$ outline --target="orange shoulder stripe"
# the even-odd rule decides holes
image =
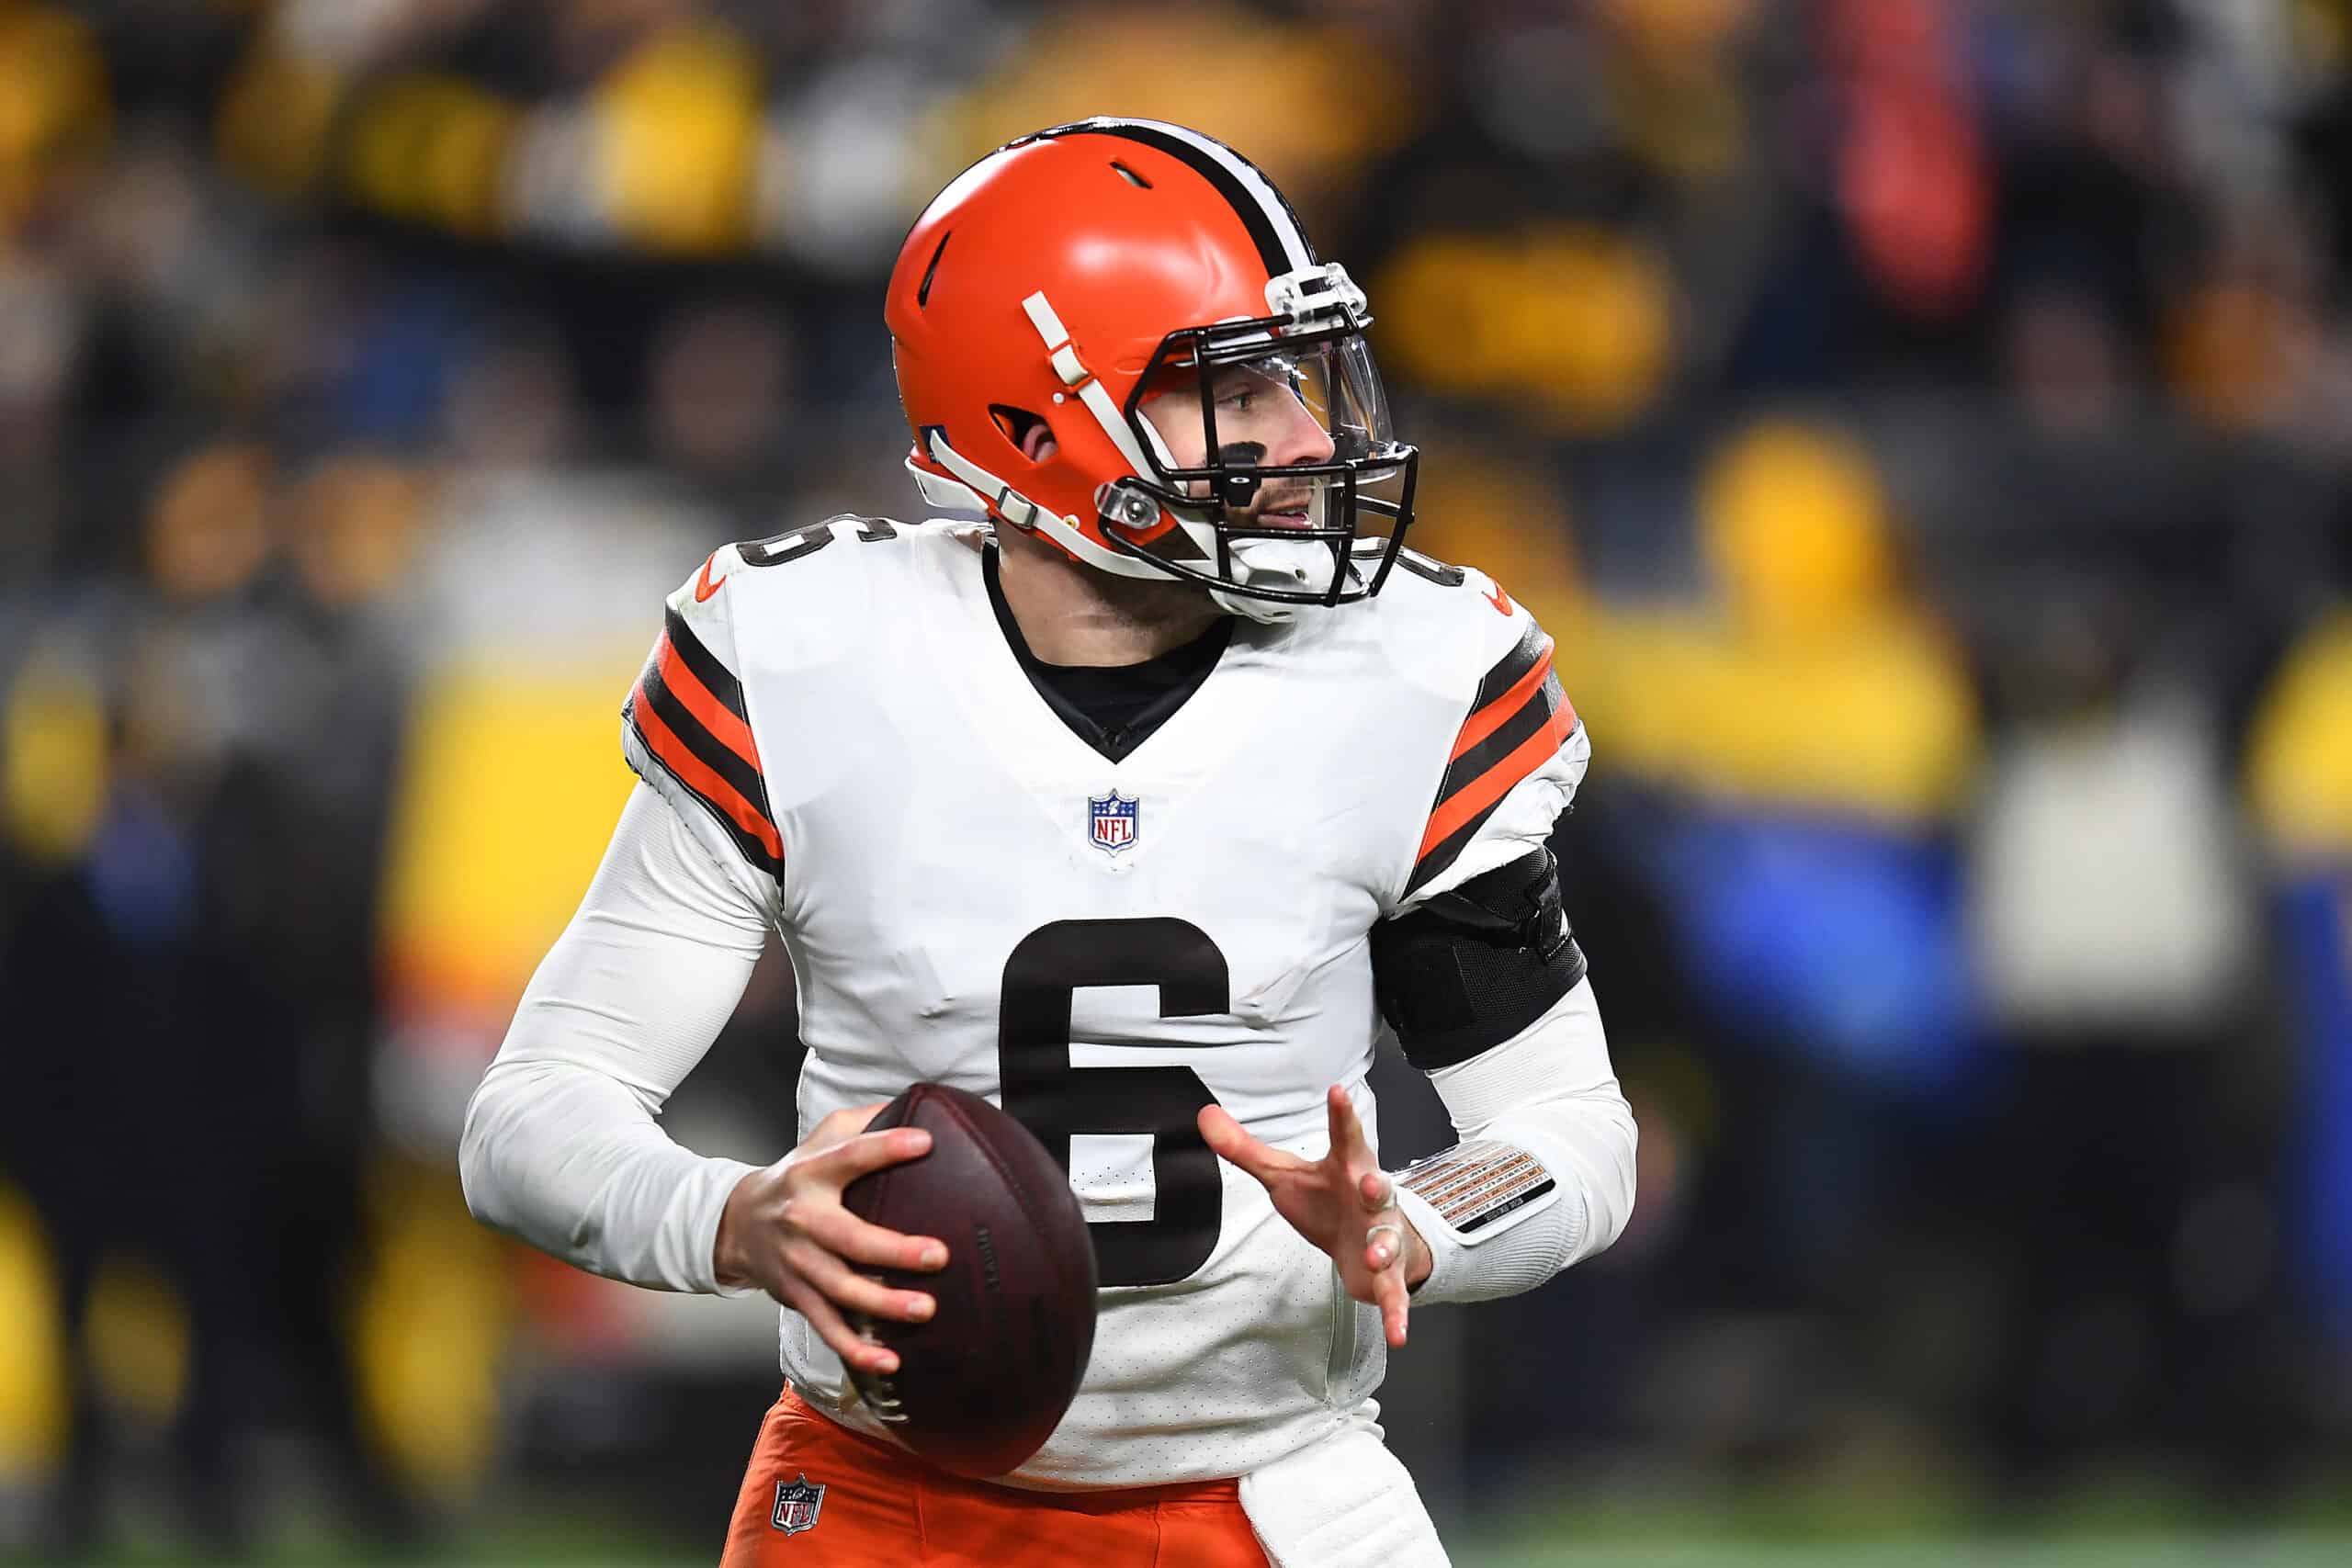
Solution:
[[[666,630],[660,637],[655,660],[666,687],[709,732],[756,772],[762,771],[754,739],[745,721],[711,694],[678,652]]]
[[[1533,773],[1554,755],[1575,730],[1577,720],[1573,710],[1564,702],[1550,716],[1544,727],[1499,760],[1484,773],[1458,789],[1432,815],[1415,857],[1425,856],[1449,836],[1501,799],[1515,784]]]
[[[1552,671],[1553,641],[1547,635],[1537,660],[1520,680],[1488,704],[1472,714],[1465,722],[1449,755],[1449,761],[1460,757],[1514,716]]]
[[[632,709],[635,721],[650,750],[679,779],[724,813],[779,862],[785,857],[780,836],[775,826],[725,779],[696,757],[657,715],[640,684]]]

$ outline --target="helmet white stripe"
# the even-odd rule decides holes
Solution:
[[[1161,121],[1140,120],[1129,123],[1148,126],[1154,130],[1193,147],[1225,169],[1255,201],[1283,246],[1294,270],[1314,266],[1315,260],[1283,198],[1257,168],[1220,142],[1183,127]]]

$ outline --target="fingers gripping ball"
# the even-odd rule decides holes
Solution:
[[[938,1236],[948,1247],[948,1264],[935,1274],[879,1270],[892,1288],[928,1292],[938,1306],[925,1323],[862,1320],[859,1331],[898,1353],[901,1366],[891,1375],[854,1368],[850,1372],[868,1407],[922,1458],[954,1473],[981,1479],[1014,1471],[1045,1443],[1073,1400],[1091,1355],[1096,1319],[1097,1269],[1086,1222],[1063,1169],[1031,1133],[986,1100],[946,1085],[917,1083],[875,1116],[867,1131],[914,1125],[933,1134],[929,1154],[863,1176],[845,1190],[842,1202],[856,1216],[887,1229]]]

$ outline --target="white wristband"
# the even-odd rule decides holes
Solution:
[[[1430,1303],[1492,1299],[1530,1290],[1552,1276],[1580,1242],[1586,1224],[1582,1197],[1564,1191],[1546,1162],[1518,1142],[1489,1137],[1456,1145],[1396,1175],[1397,1201],[1431,1252],[1431,1271],[1413,1292],[1416,1303]],[[1488,1246],[1505,1235],[1512,1238],[1505,1245]]]

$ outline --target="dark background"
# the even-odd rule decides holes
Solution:
[[[1486,566],[1544,619],[1597,756],[1556,847],[1643,1139],[1640,1212],[1614,1251],[1528,1298],[1421,1315],[1388,1388],[1392,1434],[1466,1562],[1880,1560],[1880,1548],[2141,1562],[2342,1551],[2352,1497],[2352,7],[2327,0],[1308,0],[1253,6],[637,0],[0,1],[0,1546],[28,1559],[708,1561],[775,1374],[765,1303],[665,1298],[586,1280],[472,1225],[451,1162],[459,1112],[534,964],[572,908],[628,787],[614,717],[666,593],[710,547],[849,509],[910,515],[879,287],[911,214],[955,171],[1012,134],[1096,111],[1176,118],[1227,139],[1267,167],[1374,300],[1374,346],[1425,468],[1417,545]],[[669,1121],[690,1145],[766,1160],[792,1140],[789,973],[772,961]],[[1434,1099],[1388,1064],[1390,1160],[1446,1139]]]

